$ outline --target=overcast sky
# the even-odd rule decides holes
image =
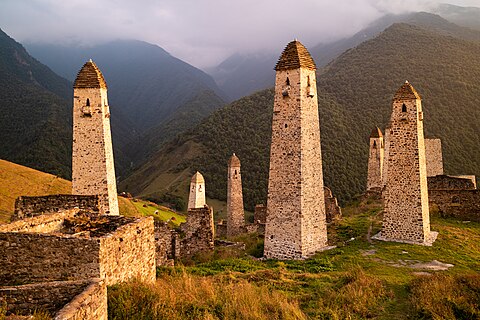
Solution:
[[[223,59],[236,52],[279,51],[291,40],[298,37],[307,47],[351,35],[385,13],[400,13],[411,11],[425,10],[442,2],[468,6],[480,6],[480,0],[297,0],[96,0],[0,0],[0,28],[19,42],[43,42],[77,44],[86,45],[116,39],[138,39],[157,44],[168,51],[173,55],[198,67],[206,67],[220,63]]]

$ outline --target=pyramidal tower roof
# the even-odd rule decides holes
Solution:
[[[301,68],[305,68],[313,70],[316,70],[316,65],[313,59],[308,51],[303,44],[298,41],[299,40],[294,40],[287,45],[284,50],[275,67],[275,71],[284,70],[288,70]]]
[[[196,184],[200,183],[204,183],[204,179],[203,175],[199,172],[198,171],[192,176],[191,181],[191,183],[196,183]]]
[[[396,93],[394,97],[394,100],[404,100],[417,99],[421,99],[420,95],[418,93],[411,84],[407,81],[405,81],[405,82],[399,89]]]
[[[383,137],[383,135],[381,131],[378,127],[375,127],[372,131],[370,135],[370,138],[378,138]]]
[[[240,161],[239,159],[235,154],[234,152],[233,154],[230,158],[228,162],[228,166],[233,167],[240,167]]]
[[[107,89],[107,85],[102,73],[101,72],[94,62],[90,59],[89,61],[84,64],[82,68],[78,73],[76,79],[74,83],[74,88],[103,88]]]

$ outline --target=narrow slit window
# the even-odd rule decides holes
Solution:
[[[290,85],[290,81],[288,77],[287,77],[286,81],[286,85],[289,86]]]
[[[407,108],[405,104],[402,104],[402,112],[407,112]]]
[[[86,101],[86,106],[90,106],[90,102],[88,97]]]

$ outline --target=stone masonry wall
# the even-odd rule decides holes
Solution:
[[[326,212],[326,219],[327,223],[331,223],[333,221],[341,218],[342,216],[341,209],[339,205],[336,197],[334,197],[332,192],[328,187],[324,187],[325,202]]]
[[[429,190],[429,201],[431,206],[435,205],[438,209],[438,214],[442,217],[449,217],[461,220],[468,220],[480,222],[480,190]]]
[[[7,224],[0,225],[0,232],[20,232],[43,233],[48,233],[52,232],[57,231],[61,228],[65,219],[73,217],[77,213],[78,209],[71,209],[66,211],[47,215],[36,216],[31,218],[14,221],[14,222]]]
[[[441,143],[441,139],[425,139],[426,166],[427,172],[427,177],[430,177],[444,174],[443,165],[442,148]]]
[[[104,280],[98,279],[93,279],[83,292],[74,297],[72,301],[71,301],[56,313],[54,320],[108,320],[107,297],[107,288]]]
[[[145,217],[136,220],[135,222],[124,225],[120,227],[114,232],[104,237],[100,238],[100,248],[98,260],[100,267],[100,277],[105,279],[107,286],[120,282],[127,281],[132,278],[137,278],[143,281],[150,282],[154,282],[156,278],[155,259],[155,247],[154,226],[153,217]]]
[[[156,266],[163,266],[172,264],[172,259],[175,259],[176,255],[175,247],[177,246],[177,239],[178,235],[174,230],[170,228],[166,222],[160,221],[155,221],[155,234],[156,256]]]
[[[272,135],[267,206],[267,221],[265,233],[265,245],[264,254],[266,258],[287,259],[301,259],[311,255],[327,246],[327,237],[320,138],[315,71],[303,68],[288,70],[280,70],[276,72],[276,79],[274,105],[272,124]]]
[[[475,190],[475,185],[471,179],[465,178],[460,178],[451,176],[443,175],[437,175],[439,176],[428,177],[428,188],[429,192],[432,190]]]
[[[423,116],[420,98],[413,97],[412,88],[407,82],[397,93],[393,101],[393,108],[389,128],[389,145],[387,182],[384,194],[384,204],[385,209],[381,234],[381,238],[396,241],[409,241],[419,243],[425,243],[430,235],[430,229],[426,172],[426,165],[423,129]],[[401,94],[407,90],[407,98]]]
[[[42,310],[47,311],[53,314],[60,310],[76,296],[82,293],[90,284],[92,280],[77,280],[75,281],[61,281],[21,285],[10,287],[0,287],[0,304],[7,303],[7,314],[24,315],[31,315],[36,310]]]
[[[370,138],[370,143],[368,165],[367,186],[367,190],[377,189],[382,188],[383,184],[382,176],[383,172],[384,154],[384,140],[382,136],[377,138]]]
[[[214,249],[214,231],[213,210],[206,205],[204,208],[197,208],[188,210],[187,220],[188,221],[180,225],[181,234],[180,245],[180,253],[181,257],[187,257],[203,251],[209,251]]]
[[[47,213],[53,213],[76,208],[93,212],[99,212],[99,203],[98,196],[90,195],[50,195],[46,196],[22,196],[16,199],[15,204],[15,210],[11,220],[13,221],[44,214]]]
[[[3,285],[12,285],[24,283],[32,283],[63,280],[79,280],[100,277],[100,272],[99,257],[100,243],[96,239],[82,238],[78,238],[71,236],[36,233],[2,232],[0,236],[0,281]]]
[[[266,223],[267,215],[267,208],[265,205],[261,204],[257,204],[255,207],[254,214],[254,223],[261,223],[265,224]]]
[[[74,88],[73,124],[72,174],[72,193],[82,195],[98,195],[102,215],[103,214],[119,215],[112,145],[110,125],[110,113],[106,88]]]
[[[242,184],[241,175],[241,167],[239,159],[234,154],[231,158],[228,165],[227,190],[227,237],[233,237],[244,233],[245,222],[245,218],[243,202]]]

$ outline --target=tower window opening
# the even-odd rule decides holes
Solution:
[[[86,101],[86,106],[90,106],[90,102],[88,97]]]
[[[374,141],[373,144],[373,148],[376,148],[377,146],[376,141]]]
[[[286,81],[286,85],[289,86],[290,85],[290,81],[288,77],[287,77]]]
[[[407,108],[405,104],[402,104],[402,112],[407,112]]]

